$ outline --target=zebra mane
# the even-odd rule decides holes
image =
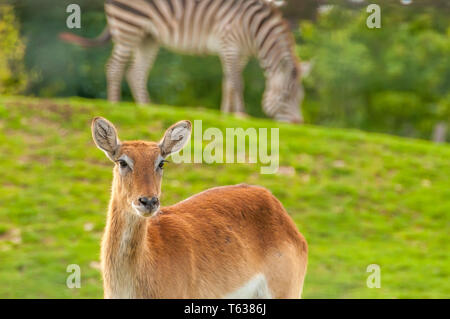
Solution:
[[[285,6],[286,4],[287,3],[283,0],[263,0],[263,2],[265,2],[273,6],[278,8],[281,7]]]

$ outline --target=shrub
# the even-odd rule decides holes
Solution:
[[[0,94],[15,94],[22,91],[26,87],[27,79],[23,62],[25,50],[25,46],[19,35],[19,26],[16,20],[12,7],[8,5],[0,5]]]

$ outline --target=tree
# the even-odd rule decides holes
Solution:
[[[308,88],[306,96],[305,114],[308,121],[314,123],[335,126],[351,127],[418,138],[431,138],[437,124],[443,127],[450,122],[448,96],[450,85],[450,60],[446,57],[450,56],[450,31],[446,13],[439,8],[432,6],[418,9],[411,6],[403,6],[399,4],[382,6],[382,27],[378,29],[369,29],[366,24],[368,14],[364,6],[354,7],[333,6],[330,10],[322,13],[315,24],[305,21],[301,24],[301,36],[298,51],[304,59],[314,59],[314,65],[311,76],[306,83]]]

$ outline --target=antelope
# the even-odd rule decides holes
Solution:
[[[301,298],[307,263],[307,243],[278,199],[265,188],[243,184],[211,188],[171,206],[160,207],[161,186],[164,165],[168,156],[181,150],[190,138],[192,126],[190,121],[180,121],[168,128],[160,142],[134,141],[121,141],[113,124],[104,118],[96,117],[92,122],[91,129],[94,142],[115,165],[113,171],[112,191],[101,248],[101,265],[105,298]]]

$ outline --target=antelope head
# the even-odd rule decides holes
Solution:
[[[190,137],[192,125],[189,121],[181,121],[168,128],[160,142],[134,141],[120,141],[116,129],[112,123],[101,117],[95,117],[92,122],[92,133],[93,139],[97,147],[104,152],[109,159],[115,163],[113,173],[114,177],[113,182],[113,200],[120,204],[124,211],[135,213],[142,217],[147,217],[151,216],[158,211],[160,206],[161,184],[163,173],[163,168],[167,157],[171,154],[180,151],[188,141]]]

